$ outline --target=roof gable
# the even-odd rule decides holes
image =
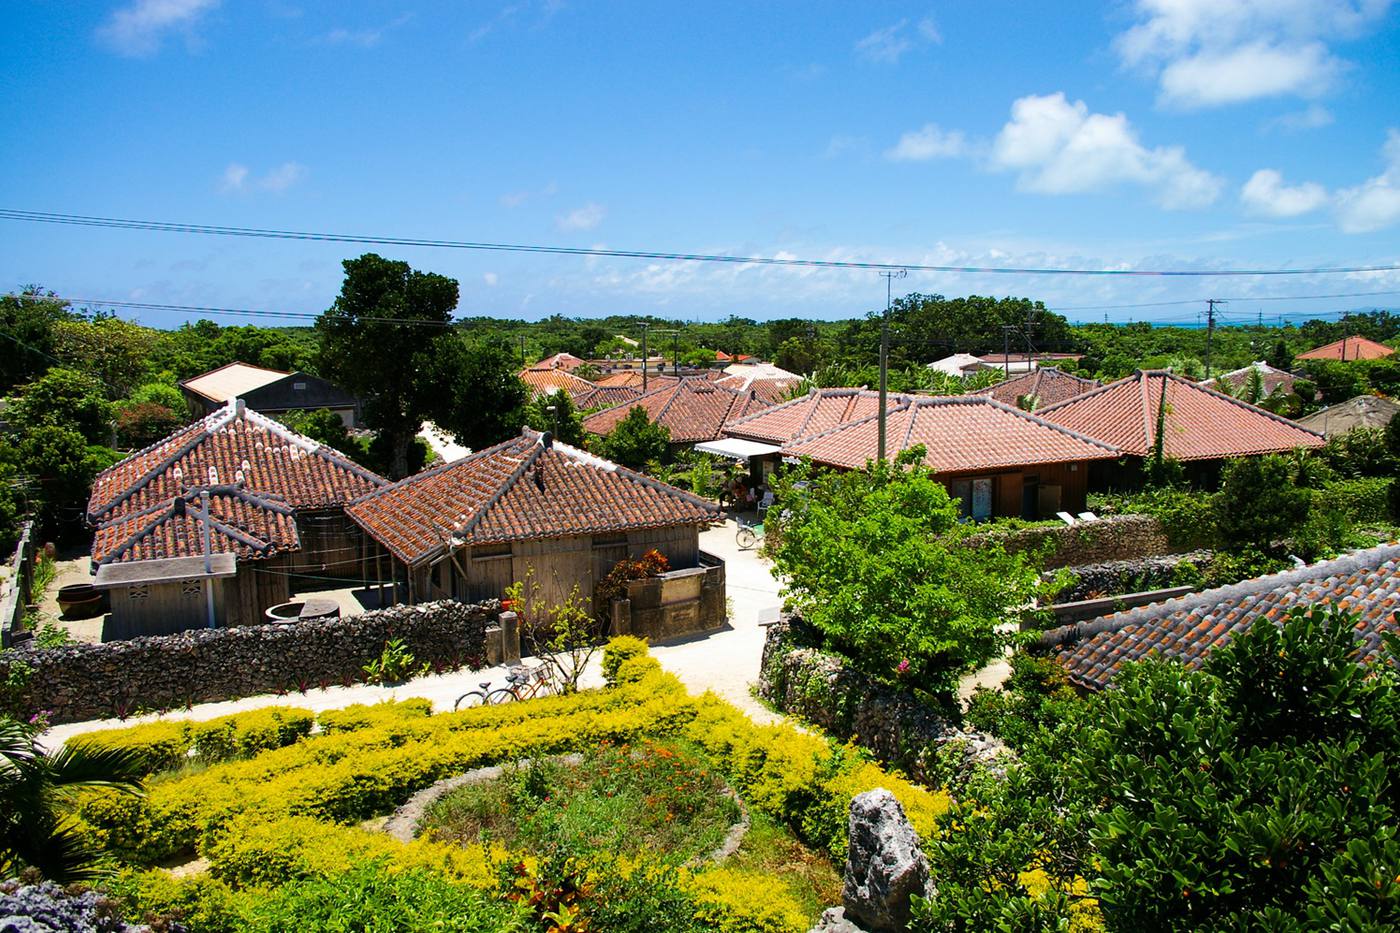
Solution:
[[[88,521],[96,524],[167,501],[198,486],[242,483],[247,489],[280,497],[296,510],[340,506],[386,483],[383,479],[332,449],[319,444],[235,401],[110,467],[95,478],[88,506]]]
[[[731,421],[725,425],[725,435],[782,444],[829,430],[834,427],[877,414],[879,409],[879,393],[862,388],[825,388],[813,390],[806,395]],[[911,401],[914,396],[898,393],[887,393],[887,410],[893,410]]]
[[[1126,455],[1147,456],[1154,446],[1159,412],[1165,400],[1163,448],[1167,456],[1180,460],[1221,459],[1320,446],[1326,441],[1322,436],[1277,415],[1168,372],[1139,370],[1133,375],[1037,411],[1038,416],[1121,448]]]
[[[1199,668],[1212,651],[1261,618],[1278,624],[1294,606],[1332,605],[1359,615],[1356,631],[1361,640],[1360,660],[1369,660],[1380,650],[1383,632],[1400,632],[1396,614],[1400,606],[1400,545],[1392,544],[1359,552],[1337,559],[1106,616],[1091,622],[1062,627],[1041,635],[1040,646],[1058,651],[1057,658],[1077,684],[1094,689],[1106,687],[1124,664],[1156,655]]]
[[[973,394],[988,396],[1006,404],[1016,406],[1022,397],[1033,397],[1039,399],[1042,408],[1074,397],[1099,386],[1098,380],[1067,373],[1055,367],[1046,366],[1009,379]]]
[[[399,559],[412,564],[443,554],[450,544],[477,545],[527,539],[542,539],[660,527],[707,524],[716,519],[719,510],[704,500],[567,445],[547,442],[545,436],[527,429],[520,436],[447,465],[431,469],[365,496],[348,507],[348,514]]]
[[[98,565],[119,562],[205,556],[203,505],[205,495],[209,498],[209,554],[231,553],[241,560],[266,558],[301,547],[292,508],[280,496],[254,494],[239,484],[191,488],[165,502],[127,513],[100,525],[95,533],[91,559]]]

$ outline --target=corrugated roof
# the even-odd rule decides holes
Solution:
[[[319,444],[258,413],[231,402],[218,411],[133,454],[96,476],[88,505],[88,521],[95,525],[169,501],[190,489],[202,486],[241,483],[252,492],[280,497],[296,510],[327,508],[344,504],[388,482],[332,449]]]
[[[926,449],[923,464],[938,473],[967,473],[1026,466],[1113,459],[1121,454],[1116,448],[984,396],[955,396],[947,397],[914,397],[887,415],[887,456],[892,459],[901,451],[921,443]],[[878,413],[787,444],[782,451],[786,456],[807,457],[819,463],[849,469],[861,468],[878,456]]]
[[[672,443],[693,443],[719,437],[726,422],[764,408],[767,404],[750,392],[741,392],[721,386],[710,380],[699,377],[687,377],[672,385],[654,390],[622,404],[597,412],[584,420],[584,428],[593,434],[608,435],[633,408],[640,407],[646,411],[650,420],[668,427]]]
[[[1383,632],[1400,632],[1400,545],[1390,544],[1329,561],[1102,617],[1095,621],[1057,628],[1041,636],[1040,645],[1056,651],[1058,660],[1077,684],[1093,689],[1104,689],[1125,664],[1155,655],[1199,668],[1212,651],[1261,618],[1279,624],[1292,607],[1330,605],[1359,615],[1356,630],[1361,642],[1359,662],[1375,657],[1381,646]]]
[[[707,524],[719,517],[717,508],[704,500],[557,441],[547,447],[541,434],[527,429],[520,436],[447,465],[427,470],[366,496],[347,507],[348,514],[399,559],[411,564],[443,554],[449,541],[474,545],[528,539],[542,539],[660,527]]]
[[[92,561],[99,565],[118,562],[204,556],[202,502],[204,492],[209,494],[210,554],[229,553],[241,560],[266,558],[301,547],[292,507],[282,498],[268,494],[258,495],[237,484],[191,488],[175,498],[126,514],[98,526],[93,543]]]
[[[223,403],[291,375],[290,371],[279,371],[255,366],[240,362],[234,362],[181,382],[182,386],[213,402]]]
[[[1395,350],[1385,345],[1360,336],[1353,335],[1297,355],[1296,359],[1308,359],[1348,361],[1386,358],[1394,354]]]
[[[1121,448],[1126,455],[1145,456],[1153,449],[1164,387],[1166,406],[1164,448],[1166,456],[1181,460],[1221,459],[1321,446],[1326,439],[1282,417],[1167,372],[1141,370],[1125,378],[1038,411],[1040,417]]]

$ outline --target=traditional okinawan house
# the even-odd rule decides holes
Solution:
[[[1116,447],[983,396],[911,397],[886,413],[886,455],[891,461],[905,450],[920,445],[925,449],[922,462],[960,504],[963,516],[976,520],[1005,516],[1033,519],[1084,509],[1089,464],[1115,459],[1121,454]],[[784,457],[806,458],[817,464],[839,469],[861,469],[877,458],[879,423],[878,399],[875,413],[787,443],[780,450]]]
[[[585,365],[589,365],[588,361],[567,352],[560,352],[539,361],[531,368],[536,369],[560,369],[571,372]]]
[[[822,388],[812,390],[805,395],[727,422],[721,438],[697,444],[695,450],[745,463],[750,485],[756,488],[767,484],[780,465],[783,447],[804,437],[821,433],[839,425],[864,419],[878,412],[879,392],[858,388]],[[892,410],[910,402],[914,396],[893,393],[887,393],[887,409]]]
[[[1353,335],[1297,355],[1296,360],[1332,360],[1344,362],[1387,358],[1396,352],[1393,348],[1360,336]]]
[[[121,461],[95,478],[85,518],[96,530],[93,555],[97,586],[110,590],[114,617],[127,635],[180,629],[196,619],[191,610],[171,615],[168,592],[152,601],[151,587],[179,586],[184,598],[194,599],[195,580],[223,579],[214,614],[219,626],[262,622],[265,609],[287,600],[297,579],[358,577],[364,560],[365,538],[343,512],[346,503],[384,485],[387,481],[338,453],[235,401]],[[208,624],[207,605],[202,605],[197,624]]]
[[[983,355],[977,358],[985,369],[1001,369],[1006,375],[1032,372],[1045,364],[1067,361],[1077,362],[1083,358],[1083,354],[1067,353],[1047,353],[1030,354],[1024,353],[995,353]]]
[[[1394,417],[1400,414],[1400,404],[1392,400],[1371,395],[1363,395],[1320,410],[1298,421],[1301,426],[1320,433],[1329,438],[1338,437],[1360,428],[1385,429]]]
[[[1400,634],[1397,608],[1400,604],[1400,545],[1393,544],[1364,550],[1339,558],[1120,612],[1045,632],[1038,640],[1038,650],[1051,652],[1079,688],[1096,691],[1107,688],[1125,664],[1150,658],[1176,661],[1194,669],[1203,665],[1212,652],[1254,624],[1281,624],[1290,608],[1330,605],[1357,615],[1353,634],[1359,641],[1356,661],[1366,663],[1378,657],[1386,633]]]
[[[751,391],[760,399],[770,405],[776,404],[790,397],[790,393],[802,383],[804,377],[768,363],[744,363],[729,366],[713,380],[717,385],[743,392]]]
[[[532,399],[558,392],[565,392],[576,405],[580,397],[592,392],[597,388],[595,384],[561,368],[528,368],[520,371],[518,375],[526,385]]]
[[[1285,395],[1292,393],[1297,379],[1293,373],[1275,368],[1263,361],[1257,361],[1248,366],[1225,373],[1210,379],[1200,380],[1199,384],[1212,388],[1218,388],[1222,382],[1228,387],[1229,393],[1239,398],[1247,390],[1254,371],[1259,372],[1260,386],[1260,399],[1265,399],[1276,394]]]
[[[1097,387],[1101,384],[1098,380],[1067,373],[1055,367],[1045,366],[1023,375],[1011,378],[973,394],[984,395],[1009,405],[1033,412],[1047,406],[1072,398]]]
[[[593,381],[595,386],[607,388],[627,387],[642,390],[644,386],[649,391],[676,384],[680,377],[661,373],[649,373],[644,377],[643,373],[635,369],[606,373]]]
[[[686,377],[671,385],[650,391],[630,401],[597,412],[584,419],[583,427],[592,434],[606,436],[635,408],[641,407],[652,421],[669,429],[672,448],[685,447],[719,438],[726,423],[768,406],[751,391],[743,392],[721,386],[710,380],[698,377]]]
[[[237,397],[242,399],[246,405],[262,413],[275,415],[297,410],[313,411],[325,408],[339,415],[347,427],[356,427],[360,425],[361,407],[360,400],[324,379],[304,373],[272,370],[240,362],[235,362],[181,382],[180,387],[193,413],[198,416],[212,414]]]
[[[1218,480],[1220,468],[1227,459],[1321,447],[1326,438],[1287,419],[1171,373],[1140,370],[1130,376],[1037,411],[1039,417],[1119,448],[1126,457],[1119,463],[1103,463],[1092,471],[1090,489],[1131,488],[1141,483],[1143,461],[1153,454],[1159,436],[1164,456],[1181,462],[1192,481],[1209,485]]]
[[[387,565],[370,573],[396,581],[399,597],[411,603],[447,597],[469,602],[502,597],[509,586],[530,576],[539,587],[545,604],[560,604],[575,586],[591,606],[595,585],[619,562],[655,549],[667,558],[672,572],[665,582],[675,599],[694,598],[694,611],[712,623],[723,610],[723,562],[699,550],[699,531],[718,518],[717,509],[706,501],[581,450],[553,441],[550,435],[525,429],[520,436],[446,465],[433,468],[366,495],[349,506],[348,513],[380,547],[374,562]],[[701,590],[708,587],[707,604],[701,605]],[[713,596],[717,578],[720,596]]]
[[[575,407],[580,411],[591,412],[633,401],[643,394],[641,388],[623,385],[611,386],[596,385],[590,390],[574,398]]]

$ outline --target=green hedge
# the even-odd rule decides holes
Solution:
[[[83,733],[68,740],[71,745],[135,750],[145,756],[147,773],[151,774],[181,766],[193,759],[209,762],[248,757],[270,750],[293,744],[310,732],[315,717],[310,711],[293,707],[272,706],[205,721],[167,720],[121,728]]]
[[[1389,499],[1391,487],[1395,480],[1387,477],[1370,477],[1333,481],[1315,492],[1314,507],[1344,514],[1350,521],[1360,524],[1386,522],[1389,518]]]

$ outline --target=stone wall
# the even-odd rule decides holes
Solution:
[[[701,563],[698,567],[669,571],[658,576],[628,582],[627,598],[614,600],[611,609],[611,635],[629,634],[647,638],[652,643],[713,631],[722,627],[727,620],[725,564],[722,560],[701,551]]]
[[[43,649],[25,647],[0,654],[0,681],[8,665],[18,661],[33,669],[20,703],[27,710],[51,710],[54,723],[123,716],[144,709],[162,709],[279,691],[293,691],[353,682],[363,677],[362,665],[380,654],[387,640],[400,637],[417,660],[438,669],[481,666],[487,661],[487,627],[496,621],[500,605],[495,601],[474,605],[443,601],[411,607],[398,606],[333,620],[193,630],[165,636],[148,636],[100,644],[80,644]],[[499,629],[493,628],[496,643],[501,642]]]
[[[1214,555],[1210,550],[1198,550],[1182,554],[1112,561],[1068,568],[1075,580],[1070,587],[1056,595],[1057,603],[1089,599],[1095,596],[1108,596],[1182,584],[1198,584],[1211,563]],[[1190,563],[1194,571],[1181,565]]]
[[[1049,547],[1044,566],[1049,569],[1170,555],[1180,550],[1172,545],[1162,524],[1155,516],[1131,514],[1068,526],[1026,528],[1010,531],[990,531],[968,538],[967,543],[973,546],[983,543],[999,542],[1009,552],[1033,551],[1043,547]]]
[[[800,620],[786,618],[768,627],[758,685],[760,695],[779,709],[792,714],[843,740],[854,738],[884,764],[902,769],[916,781],[933,786],[958,783],[974,764],[990,764],[1007,751],[1000,741],[984,734],[964,731],[955,722],[956,713],[938,711],[907,693],[887,688],[846,667],[843,659],[805,644],[812,640]]]

